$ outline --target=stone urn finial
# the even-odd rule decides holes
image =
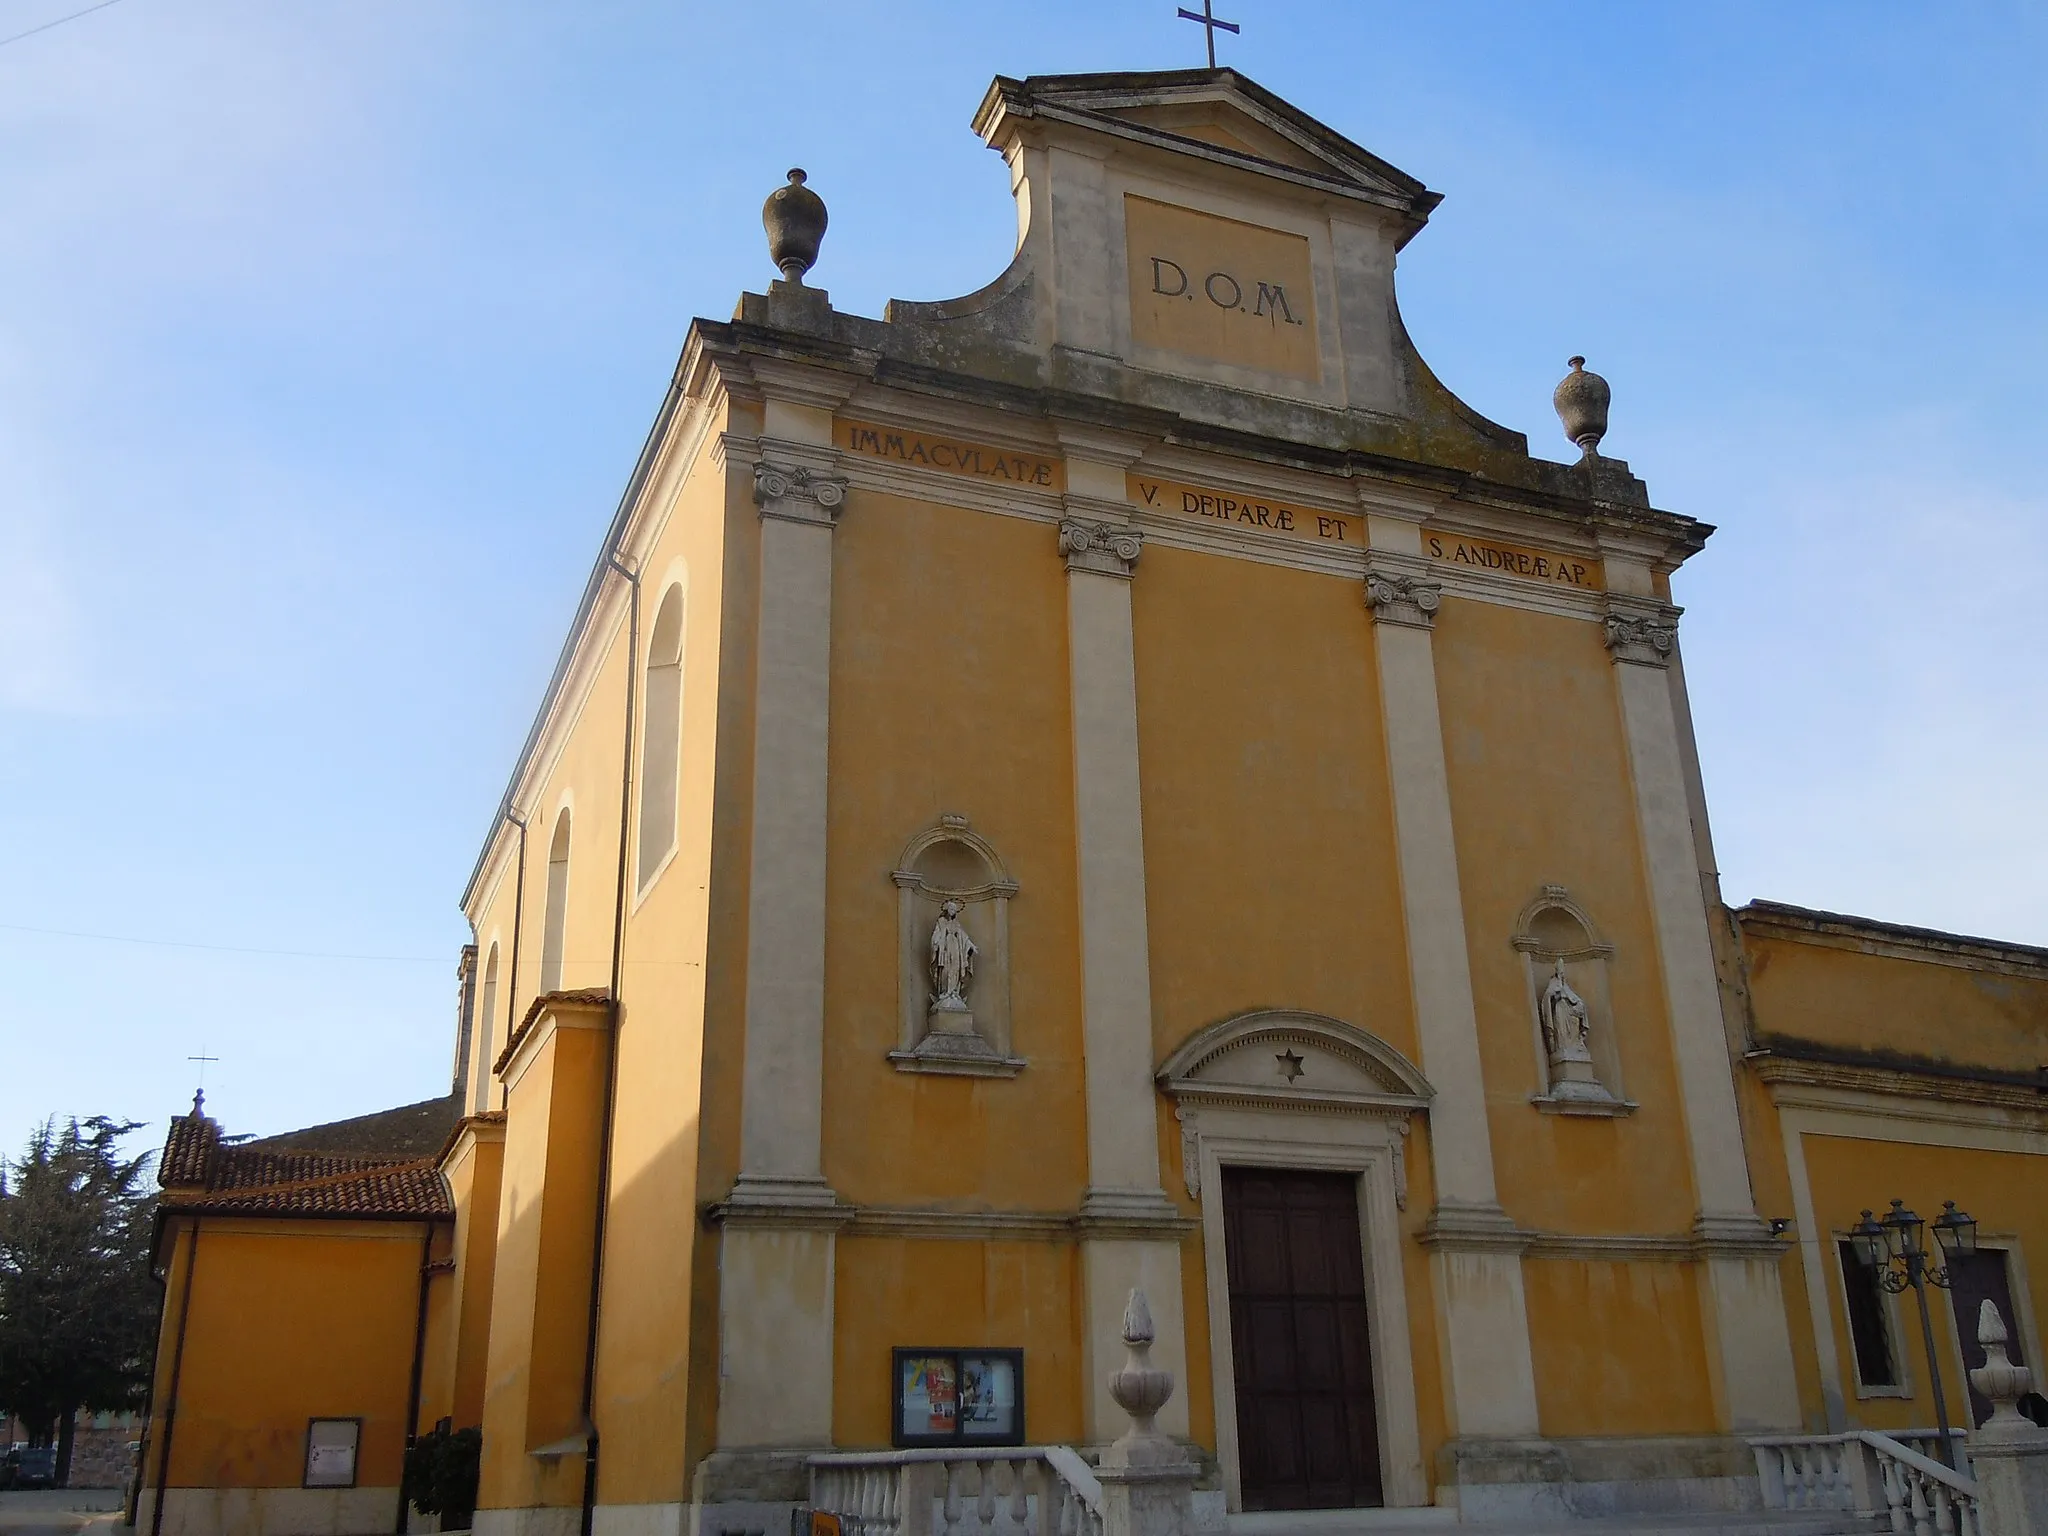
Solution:
[[[2017,1412],[2016,1401],[2032,1389],[2032,1371],[2011,1361],[2008,1351],[2008,1331],[1995,1303],[1987,1298],[1981,1302],[1976,1337],[1985,1354],[1985,1365],[1969,1370],[1970,1382],[1993,1406],[1993,1412],[1980,1429],[2033,1434],[2034,1426]]]
[[[816,263],[828,221],[827,209],[822,199],[806,185],[806,173],[798,167],[788,171],[788,184],[770,193],[763,206],[763,223],[768,239],[771,259],[786,281],[801,285],[805,273]]]
[[[1598,458],[1597,446],[1607,433],[1611,388],[1603,377],[1585,370],[1583,356],[1575,356],[1568,360],[1571,371],[1557,386],[1553,395],[1553,405],[1562,423],[1568,439],[1580,447],[1586,459]]]
[[[1152,1366],[1148,1355],[1154,1338],[1154,1327],[1145,1293],[1140,1289],[1131,1290],[1123,1318],[1122,1337],[1128,1351],[1124,1365],[1107,1379],[1111,1396],[1133,1421],[1123,1441],[1150,1441],[1164,1438],[1153,1423],[1157,1413],[1171,1397],[1175,1383],[1172,1373]]]

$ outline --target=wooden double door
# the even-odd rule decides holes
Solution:
[[[1246,1511],[1378,1506],[1383,1498],[1356,1179],[1349,1174],[1225,1167],[1222,1184],[1241,1490]]]

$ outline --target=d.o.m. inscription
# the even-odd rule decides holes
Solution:
[[[1133,340],[1140,346],[1311,382],[1321,379],[1309,242],[1302,236],[1126,194],[1125,207]]]

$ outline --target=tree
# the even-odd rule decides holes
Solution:
[[[154,1196],[143,1187],[151,1156],[123,1158],[118,1143],[140,1125],[97,1116],[63,1125],[48,1120],[30,1136],[24,1154],[0,1174],[0,1404],[23,1418],[37,1444],[57,1438],[59,1483],[68,1478],[73,1424],[78,1410],[117,1411],[138,1407],[146,1391],[154,1347],[157,1301],[150,1274]]]

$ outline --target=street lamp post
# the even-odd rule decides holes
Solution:
[[[1953,1470],[1960,1470],[1952,1440],[1927,1296],[1928,1284],[1946,1290],[1952,1284],[1948,1264],[1976,1252],[1976,1221],[1950,1201],[1945,1201],[1942,1214],[1932,1223],[1942,1264],[1929,1264],[1934,1255],[1924,1245],[1925,1222],[1895,1197],[1885,1218],[1878,1219],[1866,1208],[1852,1234],[1861,1258],[1878,1272],[1879,1284],[1892,1295],[1911,1287],[1916,1295],[1940,1439],[1941,1459]]]

